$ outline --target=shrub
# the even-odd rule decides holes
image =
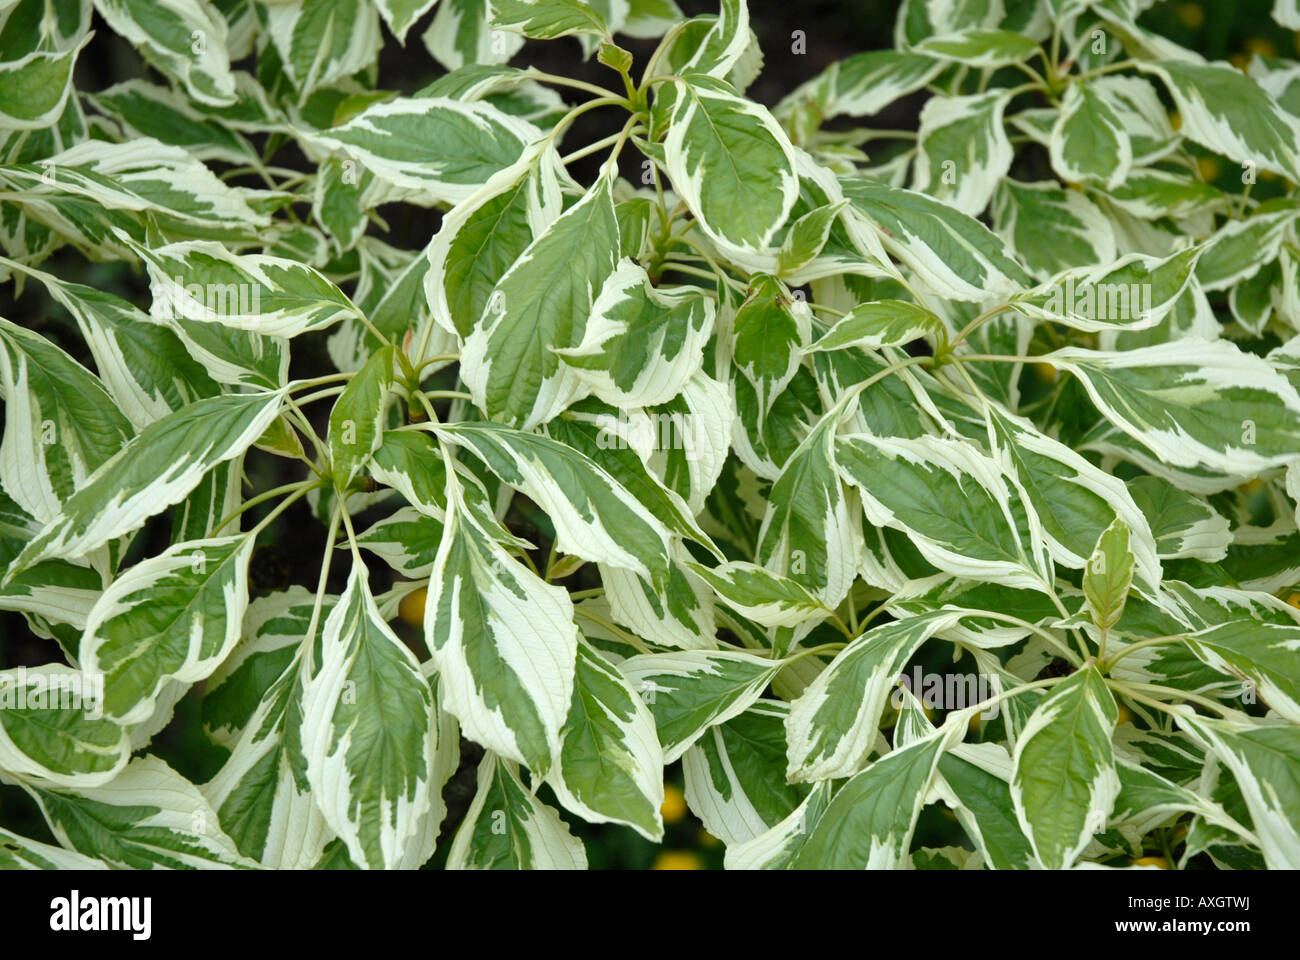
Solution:
[[[903,4],[893,46],[836,62],[770,110],[744,95],[763,64],[743,0],[691,19],[658,0],[369,0],[94,2],[93,9],[155,72],[96,92],[73,88],[74,67],[95,55],[89,2],[9,0],[0,14],[0,224],[12,290],[43,290],[53,323],[0,322],[2,606],[58,645],[63,659],[0,673],[0,780],[32,797],[58,845],[0,828],[0,863],[25,866],[582,867],[581,820],[663,838],[664,766],[681,759],[686,801],[737,867],[1065,867],[1080,863],[1300,867],[1300,614],[1287,599],[1300,580],[1300,282],[1300,65],[1257,56],[1243,74],[1139,27],[1144,0]],[[409,96],[378,86],[384,29],[402,40],[431,12],[423,43],[447,72]],[[261,545],[308,559],[304,581],[268,589],[249,574]],[[198,728],[223,751],[201,784],[161,742]],[[600,83],[508,64],[556,48],[585,54]],[[474,800],[449,819],[443,789],[475,743]],[[903,98],[924,99],[914,133],[861,123]],[[423,250],[387,244],[387,221],[417,213],[433,233]],[[597,109],[618,123],[575,143],[575,120]]]

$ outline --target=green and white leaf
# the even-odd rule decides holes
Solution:
[[[850,204],[844,214],[852,232],[867,233],[910,268],[926,286],[944,297],[965,301],[985,301],[994,296],[1011,296],[1031,283],[1023,268],[1012,258],[999,240],[979,221],[925,195],[865,179],[841,177],[840,184]]]
[[[1071,346],[1041,357],[1042,361],[1077,375],[1102,416],[1165,462],[1178,467],[1202,466],[1222,473],[1249,476],[1286,463],[1300,446],[1300,398],[1290,383],[1267,362],[1225,341],[1210,342],[1194,336],[1164,343],[1120,352],[1094,351]]]
[[[1006,177],[999,186],[992,199],[992,220],[995,232],[1026,266],[1035,278],[1045,279],[1067,268],[1112,262],[1116,257],[1116,241],[1111,223],[1095,205],[1079,191],[1061,189],[1053,180],[1025,183]]]
[[[1275,172],[1296,181],[1300,179],[1300,120],[1284,111],[1262,87],[1225,62],[1201,63],[1166,59],[1139,63],[1139,70],[1160,77],[1173,98],[1182,118],[1180,133],[1208,149],[1222,154],[1237,163]]]
[[[231,651],[238,640],[248,599],[248,566],[254,538],[242,535],[176,544],[158,556],[139,563],[119,576],[104,592],[91,611],[81,640],[80,660],[84,670],[105,675],[104,715],[126,726],[147,719],[167,680],[192,683],[209,676]]]
[[[573,836],[555,810],[543,803],[521,783],[515,764],[488,751],[477,769],[477,793],[452,843],[447,862],[448,869],[586,869],[586,854],[582,842]]]
[[[743,713],[722,724],[715,725],[682,756],[686,801],[692,812],[702,820],[706,830],[729,847],[752,840],[775,827],[798,808],[809,792],[808,786],[786,783],[784,718],[789,709],[781,700],[759,701]]]
[[[1094,181],[1111,190],[1125,181],[1133,161],[1133,147],[1120,115],[1098,91],[1087,83],[1072,83],[1067,90],[1061,104],[1061,109],[1051,134],[1050,157],[1054,171],[1068,182]]]
[[[653,713],[666,765],[676,760],[712,726],[727,721],[748,709],[760,696],[784,663],[741,651],[693,651],[638,655],[623,661],[617,667]]]
[[[701,75],[691,75],[669,81],[676,100],[663,147],[668,175],[674,187],[699,222],[701,229],[725,252],[741,259],[768,252],[774,234],[789,214],[799,193],[794,152],[789,140],[766,108],[743,98],[725,82]]]
[[[264,335],[289,338],[327,328],[341,320],[358,317],[358,310],[337,286],[310,265],[278,257],[233,254],[218,242],[198,241],[166,245],[150,251],[146,258],[153,300],[150,311],[155,322],[189,321],[215,323]]]
[[[73,70],[80,51],[89,40],[87,35],[76,48],[62,51],[35,51],[15,60],[0,63],[0,130],[40,130],[57,122],[64,110],[71,92]]]
[[[0,448],[0,486],[30,516],[41,522],[51,521],[93,472],[112,457],[132,437],[133,429],[99,379],[48,340],[7,320],[0,319],[0,382],[5,402],[5,426]]]
[[[125,768],[132,749],[127,731],[103,716],[103,680],[87,670],[78,671],[59,663],[0,672],[0,768],[8,773],[66,787],[97,787],[109,782]]]
[[[756,560],[771,571],[802,585],[828,608],[836,608],[848,593],[862,556],[860,509],[846,494],[835,460],[835,417],[826,416],[817,424],[786,462],[769,493],[757,543]]]
[[[1111,262],[1094,266],[1067,269],[1033,290],[1011,299],[1018,309],[1036,321],[1061,323],[1086,332],[1143,330],[1159,325],[1174,308],[1192,280],[1202,248],[1192,247],[1162,258],[1130,253]]]
[[[896,869],[910,860],[909,851],[918,816],[934,781],[939,758],[962,733],[962,727],[950,723],[927,737],[889,753],[841,786],[800,851],[794,866],[798,869]]]
[[[96,787],[58,788],[23,784],[39,807],[60,846],[121,869],[205,869],[255,866],[254,862],[241,856],[231,839],[221,830],[218,817],[197,787],[155,756],[144,756],[134,760],[110,782]]]
[[[877,741],[880,721],[889,696],[905,666],[925,641],[958,622],[963,612],[946,610],[873,627],[844,648],[791,705],[786,721],[787,747],[787,778],[792,782],[808,782],[852,776],[862,770]]]
[[[576,204],[568,209],[529,245],[495,285],[487,299],[484,313],[467,336],[461,355],[461,375],[476,404],[494,420],[529,429],[546,422],[582,395],[583,386],[575,371],[562,362],[555,349],[581,345],[585,327],[604,282],[616,269],[619,235],[610,177],[604,177]]]
[[[1105,829],[1120,787],[1110,738],[1118,716],[1114,699],[1096,667],[1089,665],[1055,687],[1037,707],[1014,747],[1011,790],[1016,816],[1040,863],[1051,870],[1071,867],[1095,834]]]
[[[324,148],[344,151],[364,169],[401,191],[401,196],[427,206],[436,203],[458,203],[470,197],[495,174],[518,161],[527,145],[542,135],[535,126],[484,101],[465,102],[444,97],[410,97],[377,103],[342,125],[316,135],[314,139]]]
[[[576,347],[556,349],[561,359],[600,400],[622,407],[643,407],[666,403],[679,395],[702,364],[704,343],[713,332],[714,301],[688,288],[677,290],[655,290],[642,266],[625,258],[608,277],[593,303],[582,341]]]
[[[506,484],[525,494],[542,508],[555,526],[557,551],[633,571],[660,587],[666,575],[670,553],[670,527],[609,473],[578,450],[551,439],[494,424],[462,423],[435,428],[439,437],[473,452]],[[689,517],[676,517],[672,533],[684,533],[693,527]]]
[[[304,0],[290,3],[271,3],[266,6],[267,32],[278,53],[285,72],[303,98],[311,91],[364,70],[376,61],[382,42],[380,20],[376,6],[366,0]]]
[[[1008,30],[973,28],[954,33],[927,37],[913,47],[916,52],[941,60],[959,63],[970,68],[987,68],[1005,66],[1029,60],[1038,48],[1038,44],[1028,36]]]
[[[466,735],[504,757],[524,763],[538,775],[544,775],[562,748],[561,731],[570,713],[579,633],[573,622],[573,607],[566,589],[548,584],[508,554],[468,511],[459,481],[449,484],[449,504],[443,538],[434,563],[425,610],[425,635],[437,671],[440,702],[458,719]]]
[[[416,658],[385,623],[365,581],[369,571],[355,560],[348,584],[324,624],[319,665],[303,686],[300,738],[311,790],[330,829],[345,841],[352,861],[366,868],[415,869],[432,855],[437,831],[431,794],[442,786],[435,783],[437,726],[432,694]]]
[[[825,334],[806,350],[810,352],[833,350],[855,347],[878,349],[888,346],[903,346],[915,340],[942,336],[945,330],[942,321],[929,310],[911,302],[896,300],[883,300],[860,304],[842,318]]]
[[[279,411],[282,395],[276,393],[234,395],[206,398],[149,425],[89,477],[65,503],[62,511],[32,540],[14,562],[6,579],[42,560],[54,557],[78,558],[138,527],[148,518],[183,500],[213,467],[239,456],[263,434]]]
[[[561,804],[589,822],[611,822],[629,825],[651,841],[661,841],[664,827],[660,810],[664,797],[662,751],[656,736],[654,715],[628,681],[588,644],[578,644],[573,700],[561,735],[561,747],[548,781]]]
[[[147,4],[135,3],[130,0],[94,0],[95,9],[113,31],[135,46],[147,60],[183,85],[191,97],[203,104],[218,107],[230,105],[236,100],[236,91],[227,48],[227,24],[213,5],[195,0],[159,0]]]
[[[819,599],[796,581],[767,569],[744,561],[731,561],[712,568],[688,562],[689,569],[712,587],[722,601],[747,618],[763,626],[776,627],[793,627],[826,618],[829,612]]]
[[[1046,589],[1052,578],[1041,522],[1019,483],[1003,471],[999,464],[965,441],[928,436],[906,439],[859,434],[837,438],[835,449],[836,461],[844,478],[858,490],[866,518],[872,525],[889,527],[906,534],[927,561],[952,574],[1032,589]]]
[[[913,189],[926,193],[964,214],[976,216],[986,208],[998,184],[1010,169],[1014,153],[1004,128],[1003,113],[1010,98],[1002,90],[957,97],[935,96],[928,100],[921,112],[913,177]]]

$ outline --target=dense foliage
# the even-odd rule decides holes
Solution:
[[[666,0],[0,0],[0,270],[15,290],[43,289],[65,335],[33,333],[36,318],[1,319],[0,608],[19,612],[63,659],[0,672],[0,781],[34,800],[52,836],[25,836],[0,823],[0,866],[584,867],[575,818],[663,837],[664,766],[681,760],[687,802],[736,868],[1121,866],[1154,853],[1177,865],[1300,867],[1300,611],[1287,601],[1300,583],[1300,195],[1300,62],[1257,56],[1243,73],[1139,27],[1148,0],[907,0],[890,48],[839,61],[769,110],[744,94],[764,64],[742,0],[690,20]],[[211,780],[191,783],[153,745],[187,693],[201,698],[201,733],[228,752]],[[306,583],[250,589],[250,557],[270,536],[310,542],[289,516],[329,531]],[[100,90],[74,87],[74,67],[95,54],[91,18],[135,47],[153,73]],[[416,47],[414,23],[445,74],[411,96],[382,88],[377,61],[386,42]],[[548,40],[604,67],[605,85],[516,65],[545,44]],[[482,750],[472,804],[445,832],[444,788],[470,742]],[[149,289],[132,299],[69,278],[86,261],[129,264]],[[386,216],[413,208],[439,225],[424,250],[385,243]],[[907,97],[922,104],[916,131],[874,129],[866,119]],[[926,808],[946,807],[959,827],[944,844],[913,842]],[[619,118],[608,137],[574,138],[575,120],[595,110]],[[1295,0],[1278,0],[1277,22],[1300,28]]]

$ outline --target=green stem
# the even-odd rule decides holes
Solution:
[[[1099,657],[1099,666],[1105,673],[1113,668],[1117,663],[1130,654],[1140,649],[1152,646],[1165,645],[1182,642],[1186,639],[1186,634],[1180,634],[1146,639],[1132,643],[1125,647],[1108,660]]]
[[[1135,68],[1138,62],[1135,58],[1099,67],[1089,71],[1082,72],[1076,76],[1078,80],[1087,80],[1112,73]]]
[[[988,354],[954,354],[950,359],[960,362],[976,361],[1014,363],[1021,364],[1038,362],[1042,361],[1043,357],[994,355]]]
[[[976,329],[989,319],[1006,310],[1011,308],[1011,304],[1003,303],[979,314],[963,327],[954,338],[953,343],[954,347],[960,344]]]
[[[316,630],[318,626],[334,550],[334,543],[340,521],[342,506],[341,501],[335,503],[327,533],[326,546],[319,577],[311,618],[299,651],[311,651],[314,643]]]
[[[246,511],[277,496],[288,493],[305,493],[314,487],[323,485],[317,480],[303,480],[273,488],[247,500],[239,507],[223,518],[212,530],[212,536],[218,535],[222,529]],[[258,529],[266,523],[265,518]]]
[[[543,72],[531,67],[523,72],[524,78],[535,80],[539,82],[581,90],[603,98],[615,96],[615,92],[605,87],[566,77]]]
[[[1178,716],[1177,705],[1144,696],[1143,691],[1157,696],[1162,695],[1171,699],[1180,699],[1195,703],[1228,718],[1238,712],[1225,707],[1213,700],[1193,693],[1159,685],[1119,680],[1107,676],[1106,681],[1108,686],[1138,700],[1172,715]]]
[[[313,484],[309,486],[305,486],[291,494],[273,508],[249,533],[253,536],[257,536],[291,505],[308,493],[313,486],[318,486],[322,484]]]
[[[849,644],[836,642],[823,644],[812,648],[799,649],[792,653],[786,660],[787,664],[791,664],[807,657],[820,655],[832,652],[837,652],[845,648]]]
[[[575,614],[610,631],[643,654],[650,654],[654,652],[638,638],[620,628],[608,620],[581,608],[574,608]]]
[[[301,406],[307,405],[317,401],[341,394],[346,390],[346,385],[338,386],[329,387],[303,397],[296,398],[296,402]]]

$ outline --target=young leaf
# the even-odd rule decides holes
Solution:
[[[1130,546],[1130,529],[1118,516],[1101,534],[1087,564],[1083,578],[1083,590],[1093,622],[1104,635],[1120,620],[1134,576],[1134,556]]]
[[[330,413],[328,440],[330,449],[332,474],[336,489],[345,494],[354,478],[358,475],[365,460],[379,448],[384,439],[383,428],[387,397],[395,379],[396,348],[390,344],[379,349],[348,383]]]

